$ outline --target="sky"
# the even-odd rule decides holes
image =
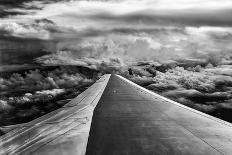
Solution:
[[[232,7],[232,1],[228,0],[216,1],[218,0],[118,0],[114,1],[110,0],[109,1],[93,0],[88,1],[82,0],[72,0],[68,1],[64,0],[55,0],[39,1],[23,0],[15,2],[11,0],[3,0],[1,8],[2,16],[9,16],[0,22],[17,21],[25,21],[29,22],[31,20],[41,18],[46,18],[51,19],[62,25],[72,25],[77,27],[77,23],[81,24],[80,27],[85,26],[90,26],[94,23],[94,28],[105,24],[109,26],[110,22],[115,22],[120,25],[136,22],[142,24],[181,24],[197,26],[230,26],[232,20],[230,15]],[[65,23],[63,20],[70,21]]]
[[[232,36],[232,0],[226,0],[219,1],[215,0],[113,0],[48,0],[44,1],[20,0],[16,2],[12,0],[2,0],[0,3],[0,12],[1,16],[0,21],[0,57],[0,65],[2,63],[1,72],[13,65],[24,66],[32,63],[53,64],[71,63],[72,64],[87,64],[91,66],[102,61],[106,61],[111,63],[111,58],[115,59],[120,59],[120,65],[143,60],[157,59],[159,56],[161,61],[172,60],[180,57],[187,58],[207,58],[209,54],[214,54],[225,55],[225,51],[229,51],[232,47],[229,43]],[[76,58],[71,61],[66,59]]]

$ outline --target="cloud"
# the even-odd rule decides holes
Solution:
[[[87,68],[75,66],[49,66],[43,67],[41,66],[36,69],[18,71],[17,73],[12,72],[8,72],[3,75],[3,77],[0,77],[0,112],[1,110],[0,119],[0,126],[4,125],[8,125],[27,122],[61,107],[64,103],[56,102],[62,100],[71,99],[77,96],[99,78],[100,74],[96,70],[92,70]]]
[[[50,4],[48,3],[57,2],[61,0],[42,0],[44,1],[37,0],[39,1],[31,0],[16,0],[18,1],[10,0],[1,0],[0,3],[0,17],[7,17],[12,16],[25,15],[32,12],[30,11],[33,10],[37,10],[42,9],[45,4]]]
[[[20,65],[1,65],[0,68],[0,72],[5,72],[16,71],[24,69],[29,69],[34,67],[36,66],[32,66],[27,64],[24,64]],[[2,62],[1,60],[0,62]]]
[[[144,77],[137,76],[135,77],[130,77],[130,80],[142,86],[152,85],[150,84],[154,83],[154,79],[152,77],[148,77],[142,76]]]
[[[53,89],[49,90],[45,90],[37,91],[34,93],[27,93],[23,95],[6,98],[3,98],[0,102],[1,117],[0,118],[1,122],[0,125],[10,125],[18,123],[24,123],[29,121],[35,118],[45,114],[60,107],[56,102],[57,98],[61,97],[62,95],[66,93],[66,89]]]
[[[34,93],[41,95],[50,95],[55,96],[59,94],[63,93],[66,91],[63,89],[53,89],[51,90],[47,90],[37,91]]]
[[[112,58],[120,59],[125,64],[137,61],[158,61],[162,62],[170,60],[183,59],[200,59],[204,61],[210,60],[213,65],[221,64],[222,60],[227,60],[231,55],[232,47],[229,42],[232,35],[232,31],[230,27],[224,27],[227,25],[211,25],[207,26],[199,25],[193,25],[185,23],[173,24],[174,18],[169,20],[169,16],[176,16],[172,14],[165,15],[165,20],[170,21],[160,25],[158,21],[164,21],[159,19],[150,24],[146,23],[153,21],[149,18],[155,18],[162,15],[154,15],[147,9],[138,11],[141,7],[136,7],[138,4],[131,2],[121,1],[117,2],[107,1],[106,2],[98,1],[91,2],[87,1],[67,1],[54,3],[44,4],[43,9],[30,16],[29,21],[18,21],[12,18],[11,20],[3,22],[0,27],[4,33],[2,35],[4,41],[0,41],[1,42],[12,44],[23,41],[23,45],[30,44],[26,47],[30,52],[39,53],[28,59],[28,60],[30,63],[35,61],[44,64],[66,64],[68,63],[77,65],[88,66],[88,60],[97,62],[102,61],[97,58],[104,55],[104,61],[108,61]],[[12,59],[7,49],[3,49],[1,61],[5,63],[24,64],[28,64],[27,59],[18,57],[17,59]],[[120,13],[120,6],[126,8],[131,5],[135,7],[131,9]],[[152,2],[148,3],[141,0],[142,8],[150,7]],[[164,7],[165,2],[156,2],[160,6]],[[60,6],[60,10],[57,12],[53,8]],[[24,56],[21,51],[22,57],[29,57],[27,52]],[[27,17],[25,16],[17,16],[18,19]],[[192,6],[196,7],[196,3],[192,2]],[[107,14],[104,11],[109,11],[114,12]],[[104,9],[103,14],[99,8]],[[74,6],[81,9],[75,12],[77,10]],[[185,4],[184,8],[191,4]],[[13,62],[18,60],[24,62]],[[112,5],[112,9],[107,8]],[[70,61],[66,61],[69,56]],[[194,23],[194,20],[188,19]],[[179,19],[180,16],[176,15]],[[35,41],[32,43],[33,38]],[[6,37],[11,39],[5,39]],[[63,54],[60,54],[62,50]]]
[[[211,1],[206,0],[202,1],[191,0],[187,2],[180,0],[171,1],[169,0],[138,0],[132,1],[128,0],[108,1],[100,1],[96,0],[90,1],[81,1],[77,0],[71,1],[55,1],[50,0],[48,1],[26,1],[12,2],[8,5],[3,5],[3,10],[6,11],[18,13],[17,15],[2,19],[1,23],[14,22],[30,23],[32,21],[36,19],[46,18],[52,20],[60,26],[71,26],[80,30],[89,27],[94,27],[94,29],[100,29],[103,27],[107,29],[112,29],[115,27],[133,27],[137,26],[140,27],[160,25],[163,26],[197,26],[195,27],[204,26],[219,26],[217,27],[231,26],[232,22],[232,18],[230,16],[232,10],[231,1],[227,0],[219,1],[221,2],[215,0]],[[22,12],[22,15],[18,14]]]
[[[93,82],[93,79],[90,79],[84,75],[77,72],[78,73],[73,72],[79,70],[74,68],[76,67],[69,67],[69,70],[65,70],[65,67],[61,67],[56,69],[49,72],[44,72],[43,70],[39,70],[39,69],[29,71],[22,74],[16,73],[12,74],[10,77],[6,78],[0,78],[0,88],[1,92],[0,95],[3,96],[7,96],[15,94],[18,95],[27,92],[33,92],[43,90],[47,90],[61,88],[59,89],[70,88],[82,85],[86,83],[90,83]]]
[[[4,23],[0,24],[0,30],[3,32],[2,37],[12,36],[13,37],[22,38],[26,38],[44,40],[49,40],[53,39],[51,35],[56,33],[60,33],[62,32],[62,28],[55,25],[55,23],[50,20],[43,18],[45,19],[37,19],[35,20],[31,23],[22,23],[16,22]]]
[[[232,66],[230,65],[221,65],[215,68],[209,68],[205,70],[211,72],[212,72],[219,75],[223,75],[232,76]]]
[[[108,62],[109,65],[122,66],[127,66],[139,61],[153,61],[161,63],[163,68],[166,62],[166,68],[172,64],[167,62],[173,61],[173,66],[191,67],[199,65],[201,66],[205,66],[209,63],[216,65],[230,63],[230,58],[232,54],[230,51],[232,47],[228,46],[228,42],[224,40],[222,36],[220,40],[212,38],[212,34],[215,34],[223,32],[230,33],[230,28],[221,30],[220,28],[204,27],[198,28],[194,27],[182,28],[177,29],[168,27],[160,28],[159,26],[152,29],[148,29],[149,33],[144,29],[140,31],[130,31],[126,29],[123,33],[121,28],[119,34],[117,30],[109,31],[107,35],[102,35],[102,33],[98,33],[98,35],[94,37],[84,37],[81,39],[75,40],[63,40],[56,43],[56,47],[53,53],[40,57],[36,59],[37,63],[48,65],[50,64],[55,65],[69,64],[72,65],[88,66],[90,68],[98,68],[102,62]],[[120,59],[119,63],[110,63],[112,60]]]
[[[3,112],[8,112],[14,109],[14,107],[8,104],[7,101],[1,100],[0,101],[0,111]]]
[[[232,88],[231,75],[225,74],[223,72],[219,72],[219,70],[223,70],[222,68],[227,66],[216,66],[214,67],[210,65],[205,66],[201,66],[201,68],[196,71],[194,66],[190,67],[183,68],[178,66],[179,64],[183,65],[183,61],[179,61],[182,62],[178,64],[178,60],[173,68],[168,68],[162,72],[159,71],[160,68],[156,68],[162,64],[153,65],[155,64],[144,63],[144,65],[139,65],[140,69],[146,69],[151,67],[156,69],[156,75],[152,77],[148,76],[141,75],[141,73],[133,72],[134,76],[129,76],[128,78],[144,87],[178,102],[193,108],[213,115],[228,121],[232,121],[230,117],[227,116],[227,112],[224,113],[222,112],[231,110],[230,102],[232,98]],[[188,64],[188,61],[184,62]],[[187,66],[192,66],[190,65],[184,65]],[[194,65],[197,66],[197,64]]]
[[[22,3],[21,8],[21,12],[23,12],[27,15],[19,15],[15,17],[10,17],[16,20],[20,18],[43,18],[52,17],[56,22],[61,23],[62,20],[71,21],[67,24],[77,25],[79,23],[85,24],[85,26],[89,25],[94,24],[98,26],[102,25],[109,26],[109,23],[112,22],[119,24],[126,23],[144,23],[144,25],[153,24],[174,24],[194,25],[198,26],[205,25],[218,26],[231,25],[232,21],[231,17],[229,16],[231,12],[231,1],[227,0],[220,1],[210,1],[206,0],[202,1],[191,0],[187,2],[180,0],[173,1],[167,0],[162,1],[160,0],[142,0],[131,1],[127,0],[113,1],[65,1],[49,2],[33,1],[25,3]],[[38,10],[34,9],[36,6],[40,6]],[[31,12],[33,10],[33,15]],[[28,9],[28,7],[32,9]]]
[[[150,85],[146,86],[146,88],[154,91],[161,92],[167,90],[174,90],[178,88],[179,88],[179,86],[176,82],[172,81],[168,81],[165,83],[159,83],[161,82],[157,83],[151,83]]]

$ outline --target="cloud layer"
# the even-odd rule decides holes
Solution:
[[[128,65],[130,63],[141,61],[163,61],[181,59],[211,59],[212,64],[220,62],[222,58],[226,60],[231,56],[231,47],[230,42],[232,35],[231,20],[230,13],[232,8],[231,1],[225,0],[223,2],[203,0],[204,1],[194,0],[187,1],[179,0],[174,1],[166,0],[148,0],[132,1],[128,0],[110,1],[81,1],[76,0],[72,1],[20,1],[16,3],[9,2],[2,6],[4,10],[19,11],[24,15],[5,16],[7,17],[0,19],[0,43],[4,46],[0,50],[0,63],[3,65],[26,65],[32,63],[39,63],[47,65],[63,64],[80,64],[92,67],[97,63],[105,62],[110,62],[116,59],[120,60],[120,64]],[[12,52],[16,55],[20,55],[18,60],[12,62]],[[9,50],[7,44],[15,46],[15,48]],[[29,56],[30,51],[33,55]]]
[[[96,71],[85,68],[70,66],[57,67],[46,67],[40,68],[33,70],[28,70],[23,72],[13,73],[9,73],[4,76],[0,78],[0,118],[0,126],[20,123],[24,123],[59,108],[69,101],[67,100],[74,98],[94,82],[98,78],[98,74]]]
[[[230,103],[232,98],[232,84],[231,75],[220,72],[215,71],[223,68],[223,69],[231,73],[231,65],[225,66],[218,66],[214,67],[208,64],[207,66],[203,67],[198,64],[192,65],[192,67],[187,67],[191,64],[185,64],[184,67],[179,67],[178,64],[183,66],[183,62],[175,65],[168,66],[166,65],[156,66],[153,64],[147,64],[139,67],[140,73],[137,68],[132,67],[132,71],[134,74],[130,79],[135,82],[155,92],[172,99],[178,102],[196,109],[213,115],[215,116],[231,122],[231,117],[227,116],[232,107]],[[149,68],[153,68],[156,70],[156,74],[151,74]],[[224,113],[220,111],[228,111]]]

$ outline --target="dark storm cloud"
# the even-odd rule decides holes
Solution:
[[[34,1],[39,2],[43,4],[48,4],[57,2],[68,1],[66,0],[1,0],[0,2],[0,6],[7,8],[5,9],[9,8],[7,9],[12,8],[10,9],[15,8],[19,8],[34,9],[38,9],[41,7],[37,7],[34,5],[30,7],[28,5],[24,5],[27,3],[34,2],[36,2]]]
[[[78,21],[84,20],[83,24],[86,24],[86,21],[90,20],[94,22],[95,26],[97,26],[102,23],[110,23],[118,25],[125,23],[134,24],[166,25],[189,26],[232,26],[232,19],[231,15],[232,13],[231,2],[226,0],[221,2],[215,1],[210,2],[206,0],[201,1],[195,0],[190,0],[187,4],[185,1],[179,0],[174,1],[166,0],[162,1],[158,0],[138,1],[134,1],[121,0],[116,2],[114,1],[100,1],[96,0],[90,1],[81,1],[77,0],[75,1],[57,0],[35,1],[23,0],[14,2],[13,0],[9,1],[5,0],[1,2],[3,7],[0,9],[6,12],[1,14],[7,14],[7,10],[11,14],[19,12],[18,13],[33,15],[29,17],[39,18],[37,17],[44,18],[51,17],[55,19],[60,23],[64,20],[73,23],[73,21]],[[22,8],[18,10],[16,9],[8,9],[11,8]],[[22,18],[26,18],[28,16],[21,16]],[[39,10],[35,11],[38,5]],[[90,26],[91,22],[85,26]],[[33,9],[33,13],[29,11]],[[64,24],[70,24],[68,23],[61,23]]]
[[[225,10],[213,10],[207,11],[201,10],[197,10],[185,11],[187,10],[180,11],[176,11],[164,13],[153,13],[150,11],[135,12],[128,14],[118,15],[112,14],[108,12],[99,13],[94,15],[86,16],[89,18],[93,20],[114,21],[130,23],[140,23],[154,25],[160,25],[187,26],[232,26],[232,9],[229,9]],[[80,15],[79,18],[81,17]]]
[[[56,31],[55,26],[51,21],[44,19],[40,20],[36,20],[33,24],[29,25],[13,23],[0,25],[1,29],[0,40],[0,62],[1,66],[0,70],[1,70],[5,67],[1,65],[11,65],[11,64],[20,66],[26,64],[32,64],[34,59],[41,56],[45,54],[51,50],[55,50],[55,42],[57,41],[51,40],[46,40],[46,37],[50,31],[52,32],[57,32],[58,30]]]
[[[17,1],[13,0],[1,0],[0,3],[1,6],[8,6],[15,7],[19,7],[23,5],[23,3],[33,1],[31,0],[15,0]]]
[[[134,27],[130,28],[124,27],[117,27],[119,28],[114,28],[107,31],[106,34],[116,33],[117,34],[137,34],[141,33],[154,34],[164,34],[173,33],[186,34],[186,32],[184,28],[180,27],[174,27],[170,29],[162,27],[150,27],[138,28]],[[103,32],[105,32],[104,30]]]
[[[53,21],[52,21],[45,18],[43,19],[37,19],[33,21],[33,22],[29,24],[19,23],[15,23],[1,24],[0,27],[0,37],[5,38],[19,38],[45,40],[57,40],[78,39],[82,39],[88,37],[94,37],[107,35],[114,34],[126,34],[124,35],[131,34],[141,33],[166,34],[170,32],[171,32],[186,34],[186,32],[184,28],[180,27],[164,28],[166,27],[153,27],[149,26],[139,27],[134,27],[130,28],[121,26],[115,27],[109,27],[104,29],[89,26],[85,28],[79,30],[71,27],[64,27],[56,25]],[[49,37],[43,37],[43,33],[42,35],[41,32],[44,33],[44,36],[49,35]]]
[[[53,49],[56,47],[55,46],[54,42],[44,41],[34,39],[27,39],[15,38],[11,37],[9,38],[4,38],[0,39],[0,46],[1,44],[0,53],[0,64],[3,65],[9,65],[16,64],[20,65],[28,63],[32,63],[33,59],[48,53],[47,52],[45,49],[50,50],[48,49]]]
[[[25,9],[25,6],[22,4],[25,2],[29,2],[32,0],[15,0],[17,1],[13,0],[1,0],[0,3],[0,18],[6,17],[9,16],[22,15],[26,14],[17,10],[13,10],[17,8],[21,8]]]
[[[27,10],[40,10],[43,8],[37,5],[24,5],[27,3],[34,2],[35,0],[1,0],[0,3],[0,18],[6,17],[9,16],[22,15],[26,15],[27,13],[26,9]],[[57,2],[66,1],[64,0],[37,0],[35,1],[40,3],[46,5],[44,4],[49,4]]]
[[[24,13],[16,11],[9,11],[11,10],[1,9],[0,7],[0,18],[2,18],[8,16],[22,15],[24,15]]]
[[[89,37],[101,35],[105,34],[105,32],[99,30],[89,29],[88,28],[84,31],[78,31],[72,28],[60,27],[56,25],[52,21],[45,19],[39,19],[41,20],[36,20],[31,24],[15,23],[9,24],[5,24],[1,25],[0,36],[0,64],[3,65],[17,64],[20,66],[25,64],[29,64],[34,63],[34,59],[38,57],[42,56],[46,54],[56,52],[57,50],[61,50],[58,45],[62,43],[64,44],[69,42],[73,43],[74,39],[76,44],[82,39]],[[6,70],[2,65],[0,70]]]

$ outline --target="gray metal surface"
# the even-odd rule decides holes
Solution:
[[[158,95],[154,95],[132,83],[118,76],[112,75],[100,100],[94,111],[86,153],[86,155],[183,155],[194,155],[225,154],[232,155],[232,131],[231,124],[225,122],[192,109],[172,102],[163,98]]]
[[[87,90],[62,108],[35,120],[17,127],[7,134],[0,138],[0,154],[25,155],[116,155],[204,155],[213,154],[211,155],[223,154],[232,155],[232,128],[231,124],[187,107],[153,93],[117,75],[106,75]]]

